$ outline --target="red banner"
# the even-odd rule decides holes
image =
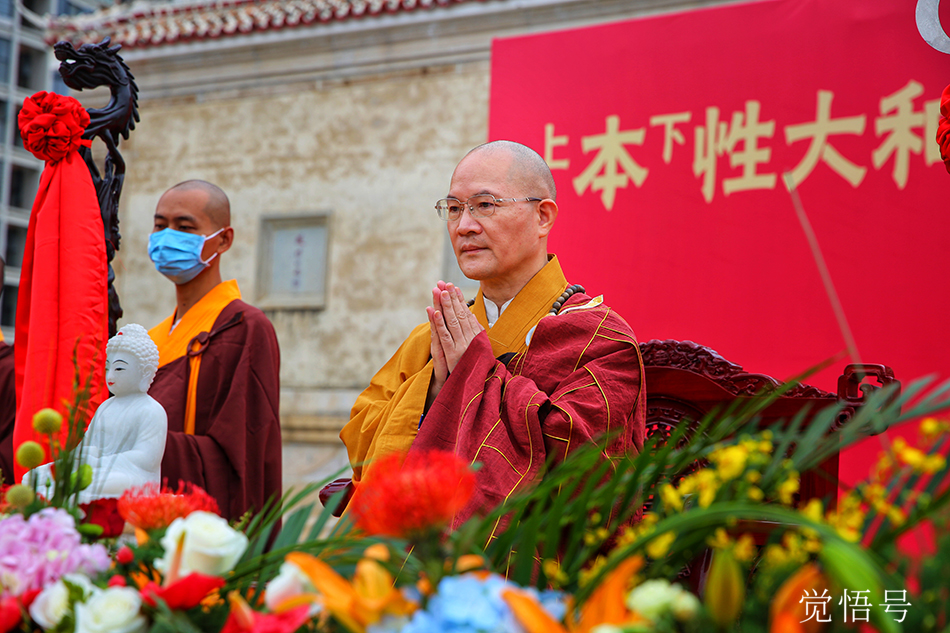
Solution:
[[[859,361],[889,364],[903,382],[931,373],[949,375],[950,259],[944,250],[950,240],[950,181],[935,142],[941,92],[950,80],[950,57],[928,47],[916,30],[913,1],[901,0],[775,0],[692,11],[587,28],[495,41],[492,53],[490,139],[514,139],[535,148],[549,163],[557,181],[560,212],[551,242],[571,283],[580,283],[620,311],[641,339],[687,339],[709,346],[748,370],[786,379],[846,349],[850,328]],[[841,326],[785,180],[794,181],[849,327]],[[808,381],[831,391],[846,360]]]

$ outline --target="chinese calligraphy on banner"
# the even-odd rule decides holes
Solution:
[[[950,256],[950,181],[934,141],[942,89],[950,82],[950,57],[928,47],[915,29],[914,3],[901,0],[772,0],[696,10],[568,31],[499,40],[493,44],[489,137],[522,141],[544,156],[556,176],[560,214],[550,241],[572,283],[580,283],[619,310],[644,342],[652,338],[691,339],[754,371],[786,379],[844,350],[846,346],[785,183],[786,174],[796,184],[847,316],[862,361],[889,364],[904,382],[930,373],[950,374]],[[809,381],[831,391],[846,360]],[[537,195],[530,191],[505,191],[504,196]]]

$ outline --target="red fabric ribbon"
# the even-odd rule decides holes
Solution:
[[[32,415],[41,408],[51,407],[69,417],[66,404],[75,402],[74,383],[78,367],[82,387],[89,378],[90,398],[87,414],[91,413],[106,395],[104,375],[105,347],[108,337],[107,304],[107,266],[103,227],[96,193],[87,166],[76,150],[89,142],[80,138],[90,118],[76,99],[42,91],[26,100],[17,120],[27,148],[46,162],[30,217],[17,302],[15,360],[18,409],[13,438],[14,451],[26,440],[40,441],[50,455],[47,438],[32,431]],[[63,425],[60,440],[64,446],[69,425]],[[25,470],[17,464],[14,474],[19,481]]]
[[[950,172],[950,85],[948,85],[942,93],[940,108],[941,115],[938,126],[936,140],[940,148],[941,156],[949,174]]]

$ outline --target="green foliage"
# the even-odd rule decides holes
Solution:
[[[905,581],[881,555],[899,535],[945,506],[950,496],[947,468],[930,477],[912,472],[893,485],[902,489],[925,488],[904,523],[897,525],[871,511],[867,520],[878,526],[870,549],[845,539],[833,525],[775,502],[790,471],[813,472],[828,457],[865,437],[950,407],[950,381],[927,390],[928,380],[912,383],[899,394],[891,387],[871,392],[864,406],[838,429],[841,403],[816,412],[801,411],[790,420],[760,429],[762,412],[791,385],[712,414],[699,421],[689,443],[683,442],[684,424],[664,446],[648,446],[638,455],[607,461],[601,455],[606,442],[577,449],[561,463],[548,470],[536,488],[511,497],[505,505],[485,517],[473,519],[450,538],[456,554],[483,551],[493,569],[506,571],[510,580],[543,588],[555,583],[583,601],[620,561],[637,554],[651,560],[644,576],[672,578],[706,549],[718,529],[733,530],[743,522],[771,522],[781,529],[773,529],[768,542],[777,543],[787,531],[805,535],[819,542],[826,571],[839,586],[872,590],[873,600],[883,599],[883,590],[903,587]],[[742,477],[719,483],[712,501],[685,494],[683,509],[669,507],[659,493],[664,486],[681,480],[719,449],[769,437],[774,448],[767,462],[756,466],[756,486],[766,499],[761,502],[751,500],[749,480]],[[773,596],[777,576],[769,575],[773,594],[751,592],[745,608],[761,617],[762,609],[751,603]],[[651,544],[666,533],[675,536],[662,556],[649,556]],[[652,517],[631,530],[630,525],[652,492]],[[882,631],[899,630],[880,608],[874,624]],[[559,560],[557,578],[550,577],[544,561]],[[948,439],[927,454],[946,451]],[[946,588],[950,561],[941,570]],[[939,590],[933,600],[946,599],[946,589]]]

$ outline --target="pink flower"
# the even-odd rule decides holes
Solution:
[[[78,572],[91,576],[107,569],[111,563],[105,546],[82,544],[73,517],[63,510],[54,508],[46,508],[26,519],[21,515],[13,515],[0,520],[0,576],[3,580],[1,597],[18,596],[30,590],[37,590],[57,580],[66,573]]]

